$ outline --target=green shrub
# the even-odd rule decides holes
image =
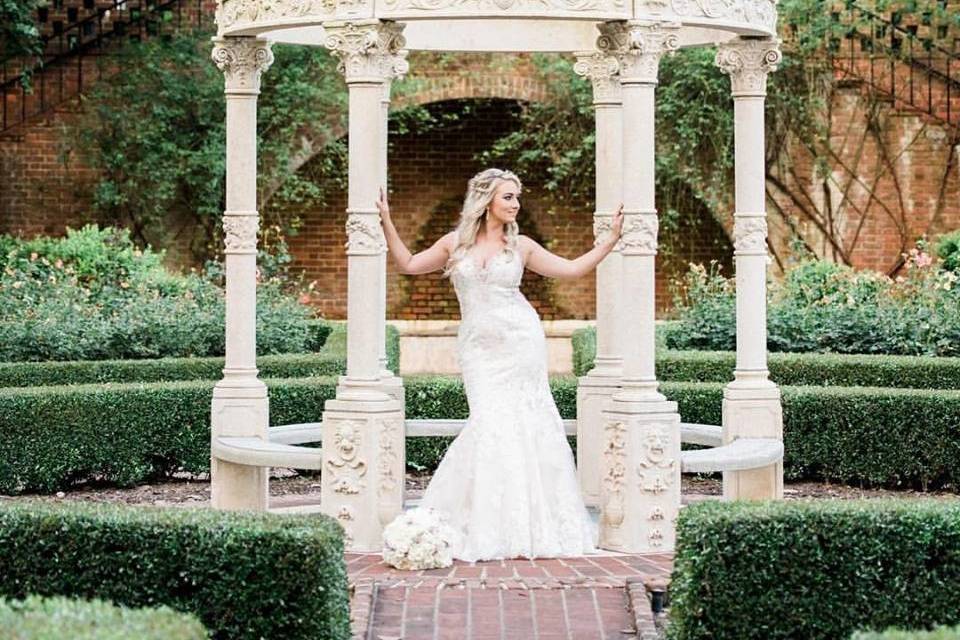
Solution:
[[[399,375],[400,346],[399,331],[394,325],[387,324],[386,329],[386,346],[387,366],[394,374]]]
[[[679,516],[674,570],[670,588],[671,602],[668,636],[673,640],[771,640],[793,638],[812,640],[846,638],[855,630],[883,629],[893,626],[916,628],[960,623],[957,595],[960,591],[960,503],[931,501],[905,503],[900,501],[824,501],[809,503],[702,503],[685,507]]]
[[[952,627],[941,626],[929,631],[910,631],[906,630],[892,629],[882,632],[857,632],[852,635],[850,640],[960,640],[960,626]]]
[[[0,440],[0,492],[13,494],[28,491],[50,492],[67,487],[74,482],[94,479],[126,486],[179,471],[202,473],[209,470],[210,406],[214,381],[186,381],[170,383],[87,385],[0,390],[0,427],[8,436]],[[335,379],[328,378],[267,381],[270,391],[272,424],[281,424],[319,421],[324,401],[335,396]]]
[[[822,352],[953,356],[960,355],[960,287],[955,286],[957,274],[940,266],[925,252],[915,249],[909,253],[904,275],[894,280],[876,272],[862,271],[831,263],[808,260],[787,271],[783,280],[770,284],[767,317],[767,345],[770,351],[793,352]],[[680,319],[666,337],[667,346],[674,349],[731,350],[735,349],[735,301],[734,282],[721,276],[717,271],[693,265],[685,283],[686,296],[678,301],[677,312]]]
[[[224,357],[208,357],[204,358],[175,358],[132,360],[76,361],[31,363],[0,363],[0,387],[55,386],[59,385],[182,381],[193,380],[215,381],[221,378],[224,365]],[[267,355],[256,358],[260,378],[294,378],[343,374],[345,370],[345,355],[331,350],[321,349],[320,353]]]
[[[47,238],[1,243],[10,248],[0,259],[0,361],[89,360],[223,355],[225,342],[223,289],[198,274],[179,275],[167,271],[161,263],[162,254],[136,248],[126,230],[104,229],[89,225],[78,231],[68,229],[66,238]],[[260,354],[303,352],[317,341],[312,309],[299,303],[279,280],[268,280],[258,285],[257,324],[257,345]]]
[[[326,515],[295,516],[180,509],[137,508],[100,505],[27,502],[0,506],[0,595],[16,599],[31,594],[107,599],[130,608],[162,604],[176,610],[195,614],[218,639],[292,638],[341,640],[350,636],[346,570],[343,559],[342,529]]]
[[[938,240],[936,247],[936,252],[938,256],[943,262],[943,268],[956,273],[960,273],[960,228],[952,232],[942,235]]]
[[[21,601],[6,601],[0,597],[0,625],[7,640],[131,640],[202,640],[209,637],[207,631],[194,616],[175,612],[167,607],[140,609],[129,609],[98,600],[81,601],[60,597],[43,598],[36,596],[31,596]]]
[[[156,359],[30,362],[0,363],[0,387],[54,386],[76,384],[155,382],[196,380],[219,380],[224,366],[224,357]],[[317,353],[276,354],[257,357],[258,374],[260,378],[297,378],[343,374],[346,369],[346,326],[341,323],[335,325],[322,320],[310,322]],[[395,327],[387,325],[387,349],[388,367],[397,373],[399,362],[399,333]]]
[[[960,389],[960,358],[929,356],[903,356],[803,353],[771,353],[768,357],[768,366],[772,380],[782,385],[857,386],[938,389]],[[728,382],[732,380],[735,361],[735,352],[659,350],[656,357],[656,372],[659,380],[682,382]],[[592,368],[595,355],[595,329],[586,327],[575,332],[573,336],[573,358],[575,375],[584,375]]]

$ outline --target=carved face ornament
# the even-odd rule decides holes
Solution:
[[[669,447],[669,437],[663,428],[654,428],[647,433],[644,439],[644,447],[646,450],[648,459],[655,463],[663,462],[667,456]]]
[[[356,429],[349,424],[344,423],[337,429],[335,437],[335,445],[343,460],[348,461],[353,460],[356,456],[358,452],[358,434]]]

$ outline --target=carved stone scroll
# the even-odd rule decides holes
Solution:
[[[215,38],[211,57],[219,69],[225,74],[225,93],[259,94],[261,74],[270,67],[274,60],[269,41],[245,37]]]
[[[775,70],[782,59],[778,41],[766,39],[752,40],[736,39],[720,45],[715,57],[715,63],[723,73],[730,75],[733,96],[765,96],[767,75]]]

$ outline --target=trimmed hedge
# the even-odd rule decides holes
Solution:
[[[674,640],[769,640],[795,638],[810,640],[848,638],[854,630],[885,629],[892,626],[911,628],[960,623],[960,502],[925,501],[912,503],[882,501],[700,503],[681,510],[674,568],[670,589],[671,603],[668,637]]]
[[[16,599],[32,594],[108,599],[118,604],[133,607],[163,605],[196,615],[217,638],[232,639],[286,638],[342,640],[350,637],[349,606],[341,527],[328,516],[297,516],[224,512],[208,510],[140,508],[103,505],[28,502],[0,506],[0,595]]]
[[[20,493],[26,491],[50,492],[67,487],[73,482],[97,479],[121,485],[129,485],[181,470],[200,474],[209,470],[210,408],[214,381],[188,381],[181,382],[117,385],[84,385],[0,390],[0,482],[0,493]],[[335,396],[335,378],[326,377],[268,381],[272,424],[319,421],[324,400]]]
[[[53,492],[74,482],[95,479],[127,485],[181,470],[200,474],[209,470],[209,415],[213,381],[0,389],[0,493]],[[960,391],[865,388],[783,387],[785,434],[785,474],[791,479],[812,478],[873,485],[905,485],[929,488],[960,485]],[[270,395],[271,425],[319,421],[325,401],[335,396],[336,379],[332,377],[266,380]],[[405,383],[408,418],[462,419],[468,416],[468,405],[459,377],[407,377]],[[721,424],[722,383],[663,383],[663,392],[678,403],[684,422]],[[433,469],[448,446],[449,438],[409,438],[406,457],[412,468]],[[562,417],[576,417],[576,378],[558,376],[550,383]]]
[[[176,358],[129,360],[25,362],[0,363],[0,387],[56,386],[69,384],[142,383],[194,380],[219,380],[224,366],[224,357]],[[317,331],[324,334],[319,353],[269,355],[256,358],[260,378],[295,378],[340,375],[346,371],[346,328],[341,324],[332,329],[328,323],[317,324]],[[395,327],[388,325],[387,342],[388,367],[398,372],[399,356],[399,333]]]
[[[772,379],[780,385],[798,386],[802,385],[884,387],[960,390],[960,358],[923,356],[769,353],[768,365]],[[736,353],[719,351],[677,351],[661,349],[657,352],[656,369],[658,379],[679,382],[727,382],[732,380]],[[592,368],[595,356],[595,330],[591,328],[576,330],[572,337],[574,374],[583,376]]]
[[[31,596],[22,601],[6,601],[0,597],[0,627],[3,631],[3,637],[12,640],[131,640],[203,640],[209,637],[208,632],[194,616],[176,612],[166,607],[138,609],[129,609],[98,600],[82,601],[59,597],[46,598]]]
[[[894,629],[883,632],[857,632],[851,638],[851,640],[960,640],[960,626],[951,627],[941,626],[929,631],[910,631]]]
[[[202,380],[214,381],[221,378],[225,360],[221,357],[201,358],[175,358],[132,360],[74,361],[32,363],[0,363],[0,387],[20,387],[120,383],[142,383]],[[310,377],[342,374],[345,369],[345,359],[343,355],[324,350],[316,354],[284,354],[257,357],[257,364],[260,378]]]

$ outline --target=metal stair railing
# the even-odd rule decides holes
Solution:
[[[827,46],[835,70],[865,82],[874,90],[889,97],[892,101],[927,114],[956,130],[960,127],[960,109],[952,103],[960,100],[960,55],[938,44],[932,34],[922,37],[918,35],[919,26],[934,28],[929,12],[922,15],[920,25],[903,26],[903,13],[894,10],[888,18],[848,0],[844,14],[835,11],[831,16],[835,22],[848,26],[843,43],[840,38],[832,37]],[[946,39],[947,25],[937,25],[939,39]]]
[[[42,38],[43,54],[30,65],[24,58],[8,58],[0,61],[0,100],[3,104],[0,119],[0,135],[80,95],[92,83],[84,64],[104,56],[125,39],[141,40],[184,28],[187,3],[195,2],[191,23],[196,26],[204,25],[203,0],[113,0],[112,4],[94,8],[93,13],[66,25],[54,33]],[[32,77],[29,91],[23,79],[26,73]],[[98,64],[97,81],[101,72]]]

